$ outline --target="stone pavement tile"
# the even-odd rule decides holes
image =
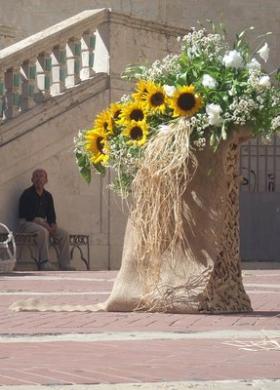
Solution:
[[[79,304],[93,304],[105,300],[113,284],[116,272],[77,272],[70,273],[56,272],[24,274],[8,277],[0,276],[0,384],[21,384],[43,383],[48,384],[105,383],[151,382],[179,380],[241,378],[279,378],[280,374],[278,351],[261,351],[256,352],[240,350],[237,346],[223,345],[224,338],[207,339],[205,335],[200,339],[171,339],[172,334],[200,336],[197,332],[216,330],[225,338],[223,331],[255,331],[263,329],[272,330],[280,330],[280,288],[278,288],[280,277],[280,270],[270,271],[249,271],[244,277],[255,312],[242,314],[214,315],[184,315],[161,313],[81,313],[23,312],[15,313],[8,310],[9,305],[15,301],[34,297],[50,304],[64,303]],[[125,341],[108,339],[84,342],[72,341],[59,341],[59,334],[88,333],[112,334],[119,332],[171,332],[162,340],[129,339]],[[7,343],[1,335],[18,335],[54,334],[54,340],[46,342],[21,342]],[[33,292],[42,294],[32,296]]]
[[[174,315],[155,313],[79,313],[25,312],[14,313],[8,312],[8,315],[0,313],[0,333],[7,333],[9,332],[26,334],[39,333],[67,333],[79,330],[79,332],[114,331],[130,330],[171,331],[185,332],[190,331],[204,331],[208,329],[228,329],[232,327],[242,329],[280,329],[280,318],[273,312],[251,313],[239,315]]]
[[[256,352],[239,350],[238,347],[224,344],[224,340],[192,339],[194,340],[151,340],[147,342],[138,340],[132,341],[85,342],[86,343],[74,342],[24,343],[13,344],[1,343],[1,352],[10,358],[1,361],[0,376],[8,375],[14,378],[16,384],[23,378],[22,384],[28,380],[33,381],[35,373],[42,384],[67,383],[73,383],[77,374],[76,383],[107,383],[159,381],[190,380],[201,380],[248,379],[262,378],[271,379],[279,377],[280,369],[279,351],[266,351]]]
[[[190,390],[244,390],[279,390],[280,386],[280,380],[264,380],[244,381],[239,381],[185,381],[148,383],[108,384],[70,385],[51,386],[51,390]],[[23,385],[19,386],[5,386],[0,389],[3,390],[46,390],[50,388],[47,386],[26,386]]]

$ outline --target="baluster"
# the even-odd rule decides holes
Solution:
[[[35,58],[29,60],[29,70],[28,75],[29,73],[28,96],[28,104],[29,108],[33,107],[36,104],[35,99],[36,94],[38,94],[39,90],[38,91],[36,76],[37,76],[36,69],[36,65],[37,59]]]
[[[66,56],[66,48],[60,48],[60,56],[59,54],[60,60],[60,79],[61,91],[62,93],[65,89],[66,88],[65,83],[67,71]]]
[[[20,68],[11,68],[6,71],[5,76],[5,86],[6,92],[4,112],[4,119],[9,119],[15,117],[19,114],[21,110],[20,105],[21,107],[21,100],[20,91],[21,85],[20,72]]]
[[[66,56],[67,74],[65,80],[65,84],[66,88],[70,88],[80,83],[80,62],[81,48],[81,44],[80,40],[74,39],[69,40],[67,44],[66,45]]]
[[[35,60],[27,60],[25,61],[24,61],[21,68],[22,82],[22,86],[21,105],[22,111],[25,111],[31,108],[35,105],[34,97],[35,93],[36,81],[36,67]]]
[[[36,67],[37,75],[37,85],[41,95],[44,99],[48,98],[50,96],[51,74],[51,58],[49,54],[44,52],[39,55],[37,59]]]
[[[50,88],[51,95],[55,96],[61,94],[65,89],[64,77],[65,59],[65,50],[61,50],[59,46],[55,46],[51,54],[52,68],[52,81],[51,90]]]
[[[4,113],[4,109],[5,91],[4,78],[4,74],[1,74],[0,77],[0,120],[3,120]]]
[[[89,44],[90,52],[90,66],[93,70],[95,74],[95,67],[94,69],[95,59],[96,41],[96,32],[93,32],[90,37],[90,46]]]
[[[89,78],[93,76],[95,72],[94,72],[93,68],[94,60],[95,38],[95,35],[93,35],[89,32],[85,32],[82,36],[81,41],[81,63],[80,76],[81,80],[84,80]]]
[[[18,116],[21,111],[21,95],[22,83],[20,67],[16,67],[18,68],[13,68],[13,117]]]

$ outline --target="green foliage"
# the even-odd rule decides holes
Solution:
[[[269,136],[280,129],[280,68],[268,75],[264,70],[264,61],[268,60],[269,50],[266,40],[270,33],[258,35],[252,48],[249,44],[248,35],[252,35],[254,28],[249,27],[237,34],[231,48],[227,41],[225,29],[223,24],[218,24],[208,21],[210,33],[202,26],[198,29],[193,28],[189,33],[179,39],[181,43],[181,49],[178,54],[170,55],[149,65],[129,65],[123,73],[122,78],[126,80],[133,80],[144,82],[148,85],[164,89],[167,103],[165,109],[156,111],[151,110],[145,114],[145,122],[148,128],[148,142],[152,137],[156,137],[163,127],[167,127],[172,121],[176,121],[180,115],[185,115],[192,128],[191,139],[192,147],[201,149],[209,142],[215,152],[220,143],[226,140],[233,128],[249,125],[254,135]],[[86,151],[84,133],[80,132],[75,141],[75,149],[76,161],[82,175],[88,183],[91,179],[91,166],[93,165],[97,172],[104,174],[107,167],[112,168],[115,172],[112,188],[123,197],[128,196],[135,175],[144,156],[145,144],[130,143],[126,131],[130,124],[125,122],[119,122],[113,118],[112,132],[104,135],[108,149],[108,161],[92,164],[92,161],[99,161],[90,152]],[[195,99],[202,101],[198,109],[188,115],[175,110],[179,100],[174,103],[174,96],[183,89],[193,87]],[[124,107],[128,104],[137,100],[133,95],[123,97],[119,103]],[[149,90],[138,101],[139,105],[149,94]],[[94,127],[88,132],[100,131]]]

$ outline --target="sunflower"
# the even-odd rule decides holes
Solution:
[[[122,134],[129,139],[127,143],[136,146],[141,146],[146,143],[148,134],[148,127],[146,122],[144,121],[131,121],[123,131]]]
[[[143,100],[145,103],[146,108],[153,113],[163,113],[166,109],[167,98],[164,92],[164,90],[162,86],[156,84],[150,83],[147,86],[147,92],[144,97]]]
[[[91,163],[96,164],[100,163],[103,165],[108,161],[109,157],[108,153],[107,140],[106,136],[104,132],[96,129],[92,129],[94,130],[89,130],[85,135],[85,141],[86,139],[85,148],[89,153],[90,155],[90,159]]]
[[[123,108],[122,112],[120,116],[121,118],[120,123],[125,125],[129,122],[132,121],[136,121],[136,122],[144,120],[146,115],[146,110],[145,106],[143,102],[137,101],[139,102],[130,102],[123,106]]]
[[[110,106],[109,110],[111,115],[112,119],[117,122],[120,118],[120,113],[121,115],[123,105],[120,103],[112,103]]]
[[[148,88],[151,82],[149,81],[143,80],[139,80],[137,84],[136,85],[135,91],[132,95],[132,97],[136,100],[142,100],[145,96],[148,91]]]
[[[113,132],[113,122],[112,115],[110,111],[111,110],[107,110],[99,113],[96,117],[94,124],[94,129],[95,129],[106,134],[112,134]]]
[[[190,117],[200,110],[202,104],[202,100],[199,95],[195,93],[195,88],[192,84],[188,86],[184,86],[177,89],[174,94],[172,98],[169,99],[170,105],[174,111],[172,116],[186,116]]]

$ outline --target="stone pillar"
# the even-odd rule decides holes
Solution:
[[[4,98],[5,90],[4,79],[4,75],[2,72],[0,75],[0,123],[2,119],[3,121],[4,109],[4,102],[5,96]]]
[[[51,54],[52,70],[51,68],[52,76],[52,83],[50,91],[52,96],[55,96],[61,94],[65,89],[65,49],[61,49],[59,46],[55,46]]]
[[[80,65],[81,47],[81,43],[79,39],[74,38],[70,40],[69,40],[67,44],[66,45],[66,60],[67,74],[65,80],[65,84],[66,88],[70,88],[80,83],[81,79],[80,78]]]
[[[34,59],[32,60],[28,60],[23,62],[21,69],[22,81],[22,86],[21,107],[22,111],[25,111],[31,108],[35,105],[34,96],[37,90],[36,85],[36,60]]]
[[[102,23],[104,24],[100,25],[96,31],[96,42],[93,41],[95,45],[93,69],[97,73],[101,72],[110,73],[110,56],[109,52],[110,44],[110,33],[109,24],[107,23]]]
[[[81,80],[85,80],[93,76],[95,73],[93,69],[94,59],[95,42],[96,40],[95,34],[93,34],[89,32],[85,32],[82,36],[81,43],[81,63],[80,76]]]
[[[3,114],[4,119],[9,119],[18,115],[20,111],[21,107],[21,100],[20,91],[21,85],[20,72],[20,68],[9,68],[5,73],[5,81],[4,81],[6,92],[5,101],[4,116]]]
[[[44,52],[44,53],[39,54],[37,58],[36,68],[37,74],[37,85],[43,99],[47,99],[50,95],[51,75],[51,58],[49,54]]]

